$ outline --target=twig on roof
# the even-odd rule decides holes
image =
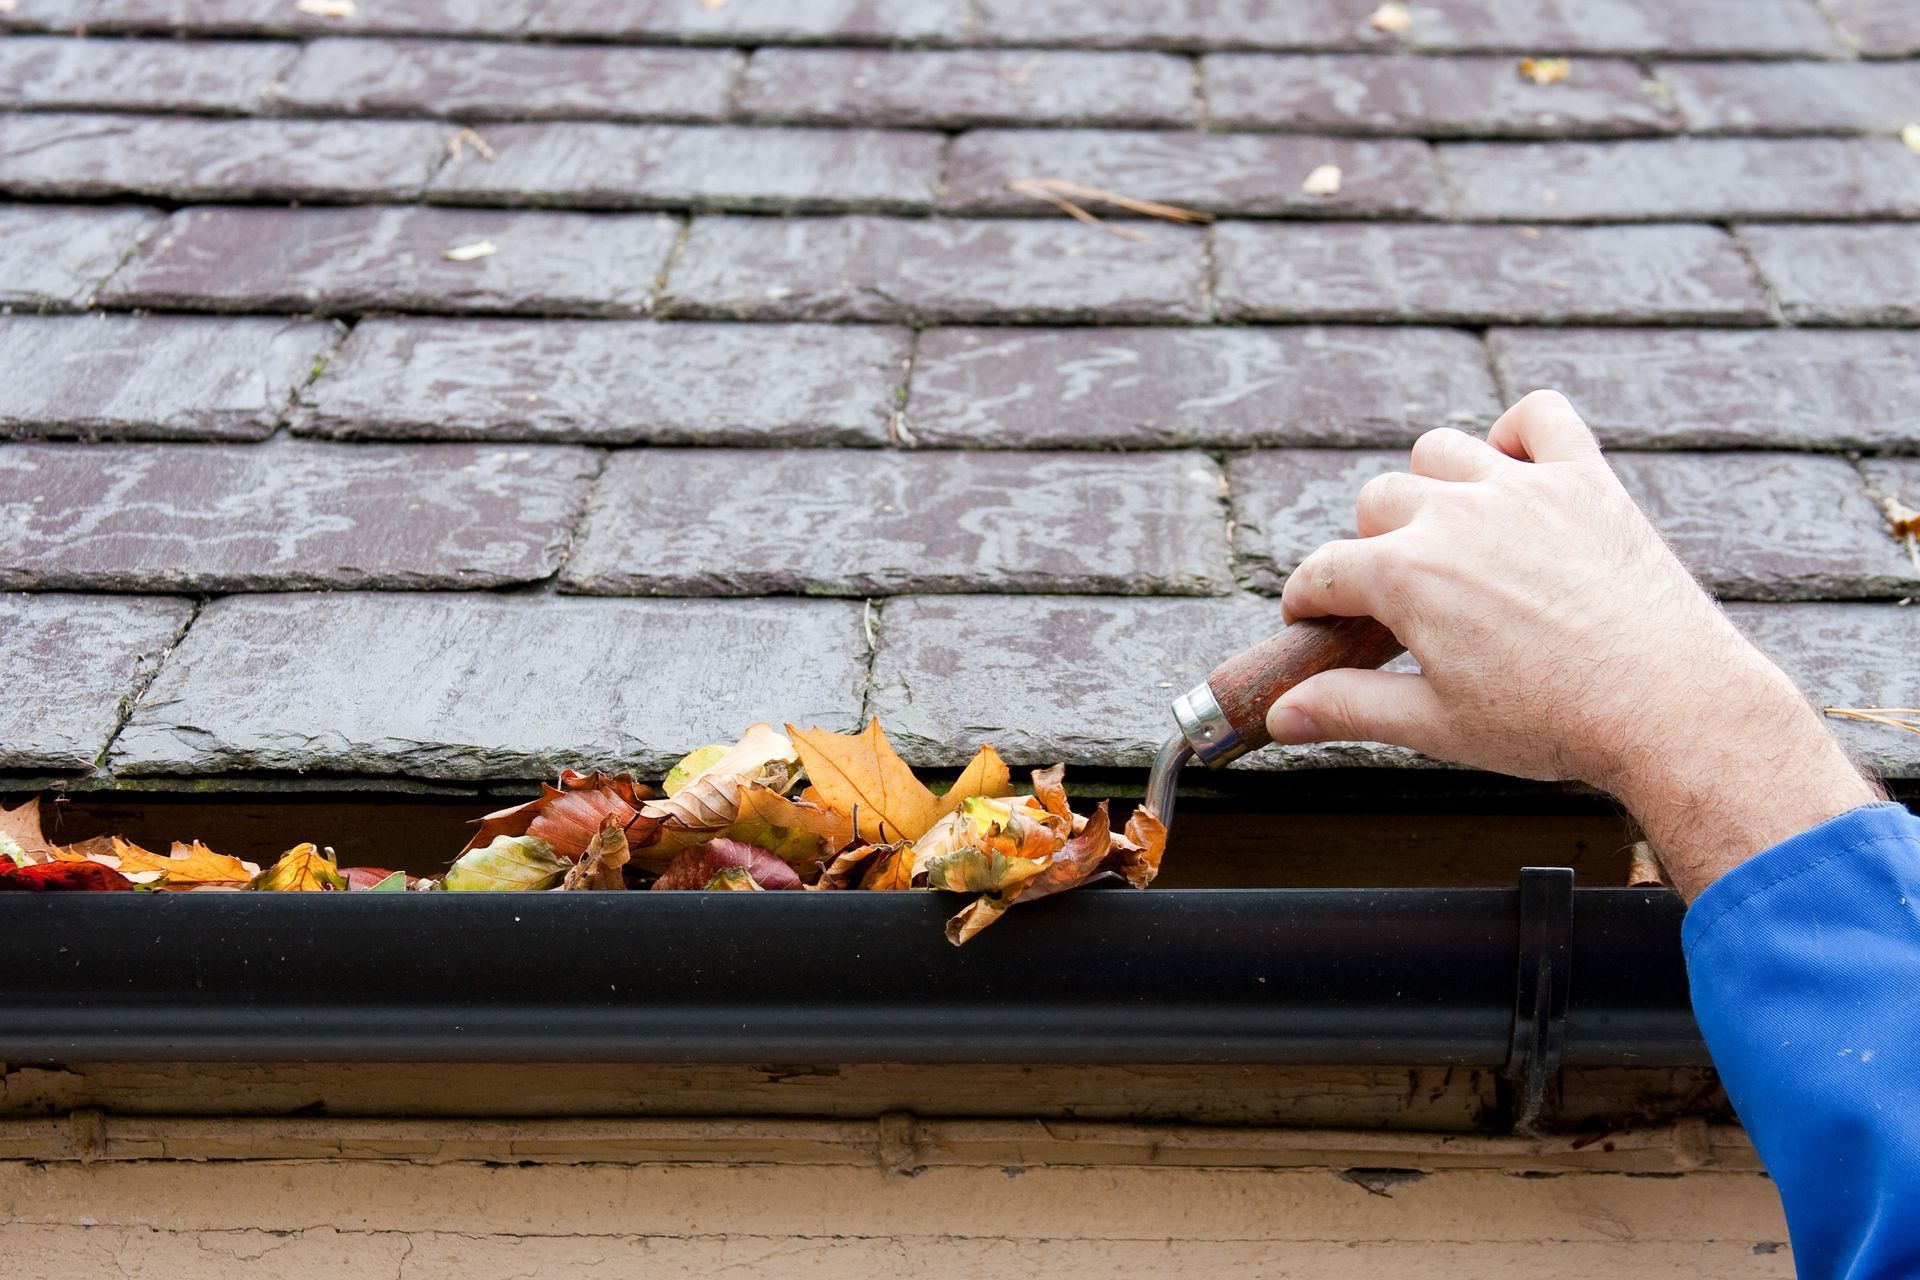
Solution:
[[[1112,225],[1089,211],[1075,200],[1103,203],[1146,216],[1182,223],[1209,223],[1214,219],[1211,214],[1154,201],[1140,199],[1064,179],[1040,178],[1024,178],[1007,181],[1006,188],[1011,191],[1044,200],[1083,223],[1104,229],[1124,239],[1140,240],[1145,238],[1140,232]]]
[[[1897,708],[1875,707],[1854,708],[1830,706],[1823,708],[1823,712],[1830,716],[1874,723],[1920,735],[1920,708]]]

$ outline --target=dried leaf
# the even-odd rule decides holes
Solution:
[[[703,888],[709,891],[761,891],[765,888],[756,881],[747,869],[738,867],[727,867],[720,870]]]
[[[90,890],[132,890],[134,885],[114,869],[93,861],[50,861],[26,866],[18,866],[0,863],[0,891],[28,891],[32,892]]]
[[[1630,862],[1626,887],[1633,888],[1665,887],[1667,883],[1662,866],[1646,841],[1640,841],[1630,846]]]
[[[803,886],[810,890],[843,890],[852,888],[878,856],[892,852],[900,846],[886,846],[863,844],[840,853],[821,868],[818,879]]]
[[[1404,0],[1383,0],[1369,18],[1369,25],[1375,29],[1391,34],[1397,34],[1404,31],[1411,25],[1412,17],[1410,10]]]
[[[1115,868],[1133,887],[1144,889],[1157,877],[1166,846],[1167,832],[1165,825],[1145,804],[1137,807],[1130,816],[1123,835],[1113,837],[1113,845],[1119,852]]]
[[[920,862],[920,871],[926,876],[926,888],[958,892],[994,894],[1004,896],[1040,875],[1046,868],[1046,862],[1027,858],[1009,857],[995,850],[976,846],[968,846]]]
[[[1907,123],[1900,131],[1899,136],[1901,141],[1907,148],[1915,153],[1920,155],[1920,122]]]
[[[1031,775],[1035,798],[1051,813],[1071,821],[1073,815],[1068,803],[1063,783],[1065,764],[1061,763],[1046,769],[1033,771]]]
[[[1315,197],[1332,197],[1340,194],[1343,178],[1343,171],[1338,164],[1327,163],[1316,166],[1301,184],[1301,189],[1304,194]]]
[[[806,731],[787,726],[821,805],[855,818],[857,836],[874,843],[917,839],[931,827],[940,815],[940,802],[917,778],[892,748],[875,717],[861,733],[848,735],[817,729]]]
[[[911,846],[904,842],[891,845],[873,847],[883,851],[881,857],[869,867],[860,884],[861,890],[886,891],[900,891],[912,889],[917,862]]]
[[[630,854],[624,830],[617,817],[610,815],[603,822],[602,828],[583,857],[568,870],[562,884],[564,890],[624,890],[626,886],[622,869],[629,860]]]
[[[1570,76],[1571,62],[1565,57],[1525,57],[1516,64],[1516,71],[1519,76],[1541,86],[1563,82]]]
[[[557,854],[570,860],[579,858],[597,835],[606,816],[618,815],[632,851],[637,852],[655,838],[659,823],[641,816],[640,807],[653,792],[627,775],[584,774],[570,769],[562,771],[559,787],[542,784],[542,794],[533,801],[486,815],[478,821],[479,830],[462,853],[483,847],[502,835],[531,835],[546,842]]]
[[[707,889],[722,872],[734,870],[750,874],[757,887],[769,890],[799,890],[802,886],[799,878],[787,864],[768,851],[736,840],[717,838],[702,845],[680,852],[652,887],[657,890]]]
[[[814,804],[790,799],[764,787],[752,785],[741,788],[737,820],[719,834],[770,850],[805,878],[811,876],[821,863],[853,843],[855,834],[852,818]]]
[[[1010,771],[1002,759],[992,747],[983,744],[950,789],[939,797],[939,815],[944,816],[952,812],[968,799],[979,797],[998,798],[1008,796],[1011,791]]]
[[[131,878],[140,873],[157,873],[150,882],[161,888],[183,888],[207,884],[247,884],[260,876],[262,868],[257,864],[217,853],[198,841],[189,843],[175,842],[169,855],[161,855],[114,837],[110,857],[121,872]]]
[[[451,247],[443,251],[442,256],[446,260],[456,262],[467,262],[491,256],[499,251],[497,246],[490,241],[484,240]]]
[[[1107,803],[1102,800],[1079,834],[1069,839],[1046,863],[1039,873],[1009,892],[985,895],[964,908],[946,923],[947,940],[957,947],[990,925],[1016,902],[1035,900],[1077,888],[1100,875],[1112,849]]]
[[[295,6],[300,12],[319,17],[331,19],[341,19],[353,16],[356,12],[355,0],[296,0]]]
[[[59,847],[44,838],[39,797],[36,796],[12,810],[0,809],[0,836],[4,836],[11,842],[14,860],[25,865],[33,865],[55,860]]]
[[[256,890],[280,892],[346,891],[347,884],[340,874],[331,848],[322,849],[310,842],[304,842],[287,850],[271,867],[254,878],[249,887]]]
[[[443,888],[450,891],[542,890],[551,887],[570,868],[570,861],[559,856],[548,842],[537,837],[499,835],[485,847],[464,852],[445,875]]]

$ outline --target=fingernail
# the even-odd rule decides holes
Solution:
[[[1268,718],[1268,726],[1274,741],[1283,744],[1302,744],[1317,740],[1317,735],[1311,717],[1302,709],[1290,706],[1278,706],[1271,711]]]

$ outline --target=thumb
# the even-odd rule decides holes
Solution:
[[[1372,741],[1402,746],[1433,755],[1444,736],[1444,712],[1430,685],[1420,674],[1344,668],[1316,674],[1292,688],[1270,707],[1266,719],[1268,730],[1276,743],[1297,744],[1331,741]]]

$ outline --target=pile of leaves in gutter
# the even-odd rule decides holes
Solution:
[[[874,720],[857,735],[755,724],[734,744],[715,744],[690,753],[668,773],[659,795],[629,776],[565,771],[534,800],[479,818],[477,832],[442,876],[418,877],[374,867],[340,867],[332,849],[299,843],[266,868],[193,843],[176,843],[165,856],[110,835],[63,847],[44,838],[37,801],[0,815],[0,889],[351,891],[379,892],[532,890],[895,891],[932,889],[975,895],[946,925],[949,941],[962,944],[1013,907],[1109,877],[1143,889],[1155,878],[1165,848],[1166,828],[1149,810],[1136,810],[1121,833],[1111,829],[1105,800],[1086,816],[1069,809],[1060,765],[1033,772],[1031,793],[1014,795],[1009,769],[991,747],[982,747],[950,789],[938,796],[915,777]]]

